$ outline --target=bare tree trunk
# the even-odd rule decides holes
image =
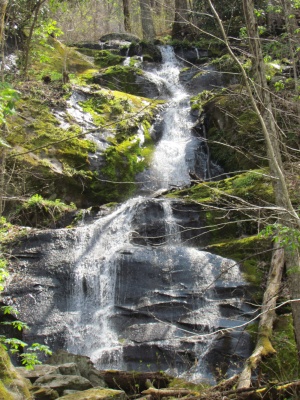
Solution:
[[[8,4],[8,0],[0,0],[0,49],[1,55],[0,53],[1,69],[1,73],[2,81],[4,81],[4,61],[5,56],[4,52],[5,38],[5,17],[6,9]]]
[[[284,227],[300,229],[300,219],[291,202],[283,168],[279,143],[280,143],[276,121],[274,116],[270,93],[267,84],[260,40],[258,33],[254,10],[254,5],[253,0],[243,0],[244,13],[253,59],[252,57],[254,76],[254,81],[249,79],[242,65],[231,49],[228,39],[221,20],[212,3],[211,0],[207,0],[218,22],[223,36],[223,40],[226,45],[231,57],[235,60],[239,67],[244,80],[249,97],[254,110],[260,121],[269,159],[270,171],[273,177],[274,183],[275,200],[276,204],[282,211],[278,213],[278,219]],[[298,251],[289,252],[286,250],[285,255],[286,268],[289,275],[289,280],[291,297],[295,300],[300,298],[300,263]],[[291,303],[293,315],[294,327],[298,353],[300,356],[300,301],[295,301]],[[243,387],[250,382],[246,376]]]
[[[299,93],[298,85],[297,78],[298,80],[297,67],[297,63],[299,60],[299,54],[297,51],[299,40],[299,34],[295,33],[298,28],[297,22],[293,14],[290,1],[285,0],[281,0],[282,7],[284,15],[286,28],[288,35],[289,46],[290,56],[293,62],[293,72],[295,84],[295,94],[298,95]],[[300,112],[298,103],[297,102],[298,108],[298,113]]]
[[[155,37],[155,32],[153,22],[151,9],[150,4],[150,0],[140,0],[141,20],[142,25],[143,39],[150,41],[152,41]]]
[[[256,62],[256,66],[255,70],[256,74],[257,85],[255,86],[257,95],[257,101],[262,102],[263,109],[262,114],[263,120],[265,125],[264,134],[268,152],[270,169],[272,174],[275,178],[274,189],[275,187],[275,199],[276,205],[282,207],[283,211],[279,216],[280,223],[285,226],[299,229],[300,225],[300,220],[298,215],[292,205],[285,178],[280,154],[278,131],[273,112],[270,94],[267,83],[259,37],[257,30],[255,18],[253,1],[243,0],[244,12],[252,49],[252,53]],[[298,249],[293,251],[286,251],[285,258],[287,271],[289,276],[289,286],[292,300],[300,298],[300,262]],[[300,356],[300,305],[298,301],[291,304],[292,309],[295,335],[299,358]]]
[[[130,12],[129,4],[129,0],[123,0],[123,4],[124,22],[124,27],[126,32],[131,32]]]
[[[47,0],[38,0],[35,6],[34,13],[33,21],[32,21],[29,32],[26,42],[25,51],[25,56],[24,63],[23,72],[25,76],[27,75],[29,62],[30,47],[34,29],[36,25],[38,18],[39,12],[42,5]]]
[[[172,37],[177,38],[181,38],[185,37],[188,32],[188,25],[189,27],[188,21],[189,17],[188,6],[187,0],[175,0],[175,18],[172,29]]]

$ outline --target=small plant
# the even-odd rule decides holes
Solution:
[[[4,350],[9,350],[11,354],[18,354],[20,358],[22,364],[25,368],[30,370],[34,368],[34,366],[41,363],[38,359],[39,353],[43,353],[46,355],[51,355],[52,353],[48,346],[37,343],[33,343],[32,345],[28,346],[28,344],[16,338],[9,338],[4,335],[0,335],[0,344],[6,349]],[[0,294],[4,289],[4,285],[9,275],[6,267],[7,263],[6,259],[0,257]],[[1,321],[0,325],[8,325],[19,331],[29,328],[27,324],[19,320],[15,320],[11,321]],[[16,317],[18,315],[18,311],[14,307],[10,306],[2,306],[0,309],[3,315],[11,315]]]

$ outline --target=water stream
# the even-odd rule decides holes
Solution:
[[[207,377],[210,373],[207,360],[214,337],[202,337],[198,335],[228,326],[238,325],[243,319],[241,312],[243,308],[239,296],[245,283],[242,278],[238,267],[234,262],[184,245],[181,240],[181,221],[173,214],[173,201],[138,197],[128,201],[108,216],[100,218],[95,222],[78,230],[75,254],[75,265],[72,281],[72,294],[69,301],[70,319],[68,323],[68,342],[67,347],[69,351],[90,356],[98,368],[107,369],[115,368],[152,370],[163,369],[180,375],[196,377]],[[157,83],[162,96],[169,101],[161,116],[164,125],[161,139],[157,145],[151,166],[144,177],[147,190],[152,191],[162,188],[182,187],[190,184],[190,172],[196,159],[195,155],[199,150],[199,141],[193,137],[188,95],[178,80],[182,65],[177,60],[171,47],[165,46],[161,48],[163,59],[162,66],[147,72],[148,76]],[[233,309],[238,311],[233,318]]]

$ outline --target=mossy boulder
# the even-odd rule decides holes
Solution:
[[[139,43],[132,43],[129,48],[128,51],[128,56],[132,57],[133,56],[143,56],[148,61],[157,62],[161,62],[162,60],[162,56],[158,46],[155,45],[151,43],[145,42],[141,42]]]
[[[92,49],[84,47],[80,47],[76,49],[81,53],[89,57],[92,57],[95,65],[100,68],[106,68],[110,66],[121,64],[125,59],[125,57],[108,50],[98,49]]]
[[[142,70],[134,67],[126,66],[113,66],[103,70],[99,73],[94,75],[92,82],[108,88],[112,90],[116,90],[121,91],[139,96],[147,97],[151,98],[155,98],[159,96],[159,91],[156,85],[151,81],[150,81]]]
[[[87,70],[95,68],[95,65],[87,58],[74,49],[66,46],[58,40],[50,36],[49,35],[46,45],[40,44],[36,46],[32,60],[30,75],[38,79],[42,79],[43,76],[49,76],[52,81],[63,80],[62,72],[66,70],[71,74],[82,73]]]
[[[32,397],[29,391],[30,386],[30,382],[20,376],[17,372],[12,365],[9,356],[1,344],[0,346],[0,400],[31,400]]]

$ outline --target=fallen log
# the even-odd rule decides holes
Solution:
[[[172,378],[166,374],[162,372],[144,372],[128,371],[108,370],[106,371],[100,371],[100,375],[105,382],[109,388],[123,390],[128,395],[140,393],[148,388],[149,388],[149,383],[157,388],[166,388],[171,381]]]

